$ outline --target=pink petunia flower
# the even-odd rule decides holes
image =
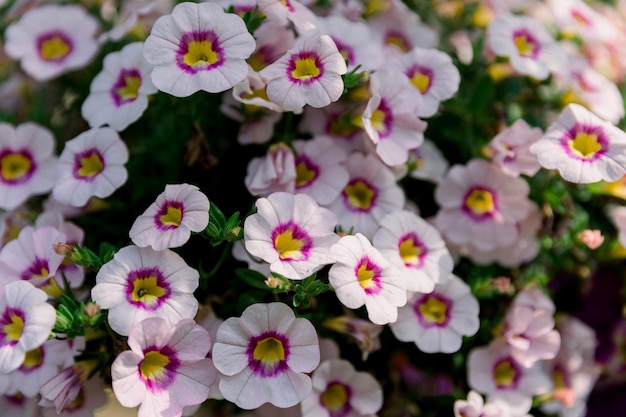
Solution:
[[[519,119],[510,126],[499,132],[491,141],[488,146],[490,151],[493,153],[491,157],[494,163],[500,167],[506,173],[516,177],[522,174],[533,176],[541,167],[535,155],[530,152],[530,148],[543,134],[542,130],[538,128],[531,128],[523,119]]]
[[[191,319],[183,319],[173,325],[158,317],[152,317],[139,322],[132,327],[128,339],[130,349],[118,355],[111,367],[113,392],[124,407],[139,407],[138,416],[143,417],[161,416],[168,417],[180,416],[184,406],[199,404],[208,398],[210,387],[216,377],[216,373],[210,359],[206,358],[211,346],[210,334]]]
[[[194,317],[199,306],[192,292],[199,286],[199,273],[187,265],[181,256],[170,250],[155,251],[149,247],[126,246],[118,251],[112,260],[101,267],[96,277],[96,284],[91,291],[92,300],[104,309],[108,309],[108,321],[112,329],[122,335],[128,335],[134,325],[149,317],[161,317],[172,325],[182,319]]]
[[[331,38],[326,35],[321,35],[316,30],[297,39],[295,46],[275,62],[260,71],[260,75],[268,80],[266,92],[269,99],[286,110],[299,113],[306,104],[317,108],[324,107],[338,100],[342,94],[344,87],[341,75],[347,72],[345,61]]]
[[[0,374],[6,374],[19,368],[24,362],[27,352],[41,346],[48,338],[56,320],[55,309],[47,301],[48,296],[41,290],[34,287],[31,283],[24,281],[14,281],[0,288]]]
[[[333,232],[336,224],[336,217],[331,211],[318,205],[311,197],[303,194],[292,194],[284,192],[278,192],[256,201],[257,213],[246,218],[244,226],[245,249],[252,255],[270,263],[270,270],[287,278],[297,280],[305,279],[324,266],[333,262],[333,258],[330,253],[330,246],[339,240],[339,236]]]
[[[55,141],[50,131],[38,125],[28,122],[15,127],[0,121],[0,208],[7,210],[13,210],[33,195],[44,194],[51,190],[54,185],[55,172],[58,160],[53,156]]]
[[[143,56],[143,43],[136,42],[126,45],[120,52],[112,52],[104,58],[102,71],[93,80],[90,87],[90,94],[81,106],[81,114],[88,122],[91,127],[98,127],[106,124],[118,131],[123,131],[129,125],[141,117],[148,104],[148,95],[158,92],[150,78],[152,67]]]
[[[567,181],[578,183],[591,183],[603,180],[611,182],[621,179],[626,173],[626,133],[609,122],[603,120],[585,108],[577,104],[569,104],[560,114],[556,121],[549,127],[544,136],[531,146],[530,151],[535,154],[543,167],[549,169],[557,169],[562,177]]]
[[[383,401],[382,388],[376,379],[366,372],[357,372],[349,361],[339,359],[324,361],[315,371],[312,376],[313,392],[301,402],[302,417],[309,417],[326,415],[331,416],[354,417],[373,415],[381,409]]]
[[[226,91],[244,79],[249,71],[245,61],[255,49],[255,39],[249,34],[243,21],[238,15],[227,13],[219,5],[209,2],[199,3],[183,2],[174,7],[171,14],[163,16],[156,21],[144,45],[144,56],[154,67],[152,74],[152,81],[159,90],[177,97],[186,97],[200,90],[213,93]]]
[[[57,181],[52,191],[53,196],[57,201],[77,207],[84,206],[91,196],[106,198],[126,182],[128,174],[124,165],[128,160],[128,149],[115,130],[106,127],[91,129],[66,142],[59,159],[57,174]]]
[[[414,342],[420,350],[429,353],[439,352],[448,353],[456,352],[461,348],[463,336],[473,336],[479,329],[479,305],[477,300],[472,294],[468,285],[453,274],[448,279],[442,283],[438,283],[429,294],[415,293],[409,300],[406,306],[399,308],[397,321],[390,324],[391,330],[397,339],[406,342]]]
[[[268,304],[254,304],[246,308],[240,317],[230,317],[219,327],[213,351],[213,360],[216,368],[222,375],[219,387],[225,399],[244,409],[254,409],[268,402],[278,407],[285,408],[296,405],[311,393],[312,385],[310,377],[306,375],[318,366],[320,358],[319,340],[314,326],[305,318],[296,318],[291,308],[281,302]]]
[[[23,70],[29,75],[38,81],[46,81],[56,77],[66,72],[86,66],[92,59],[98,51],[98,44],[94,37],[98,27],[96,19],[87,13],[83,7],[78,5],[63,5],[49,4],[33,8],[28,11],[16,22],[10,25],[6,31],[5,52],[12,58],[19,59]]]
[[[201,232],[208,224],[210,203],[207,197],[195,186],[187,184],[169,184],[144,213],[137,218],[129,231],[129,235],[134,244],[140,247],[151,246],[153,250],[159,251],[168,248],[180,247],[188,241],[192,232]]]
[[[365,305],[370,320],[376,324],[385,324],[397,321],[398,307],[405,305],[407,300],[406,291],[406,278],[399,269],[395,267],[375,248],[371,244],[367,238],[358,232],[355,236],[349,235],[343,237],[330,249],[336,260],[329,272],[329,283],[335,289],[335,293],[340,302],[348,308],[355,309]]]

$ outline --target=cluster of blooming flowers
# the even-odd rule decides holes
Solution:
[[[580,0],[556,1],[476,2],[474,32],[458,30],[445,39],[401,0],[329,1],[222,0],[187,2],[134,0],[126,2],[103,1],[98,15],[78,4],[0,4],[9,12],[1,57],[22,70],[17,77],[44,85],[92,65],[94,76],[79,107],[87,129],[73,137],[57,137],[61,152],[55,156],[56,139],[50,129],[29,120],[15,125],[0,121],[0,207],[3,211],[0,256],[0,403],[17,415],[91,415],[104,404],[104,379],[94,375],[98,369],[110,377],[113,394],[124,407],[138,407],[139,417],[192,415],[207,399],[224,399],[245,411],[274,406],[304,416],[372,416],[381,410],[384,400],[381,382],[365,370],[369,354],[385,348],[381,340],[426,354],[466,352],[468,399],[456,399],[452,410],[456,416],[525,417],[532,409],[574,417],[585,415],[588,396],[600,374],[595,364],[595,331],[569,314],[559,314],[539,277],[511,286],[508,277],[489,281],[502,293],[517,289],[496,330],[480,328],[493,318],[479,316],[482,288],[464,266],[488,266],[527,278],[522,268],[540,255],[547,218],[555,219],[535,177],[581,188],[593,183],[616,184],[626,179],[626,134],[617,126],[625,113],[618,85],[625,66],[626,25],[613,8],[595,9]],[[255,284],[276,297],[274,303],[253,298],[235,315],[219,319],[198,295],[207,291],[206,272],[189,264],[185,257],[193,233],[213,239],[223,220],[196,181],[169,183],[142,214],[136,213],[125,240],[132,242],[101,258],[95,270],[81,268],[78,255],[88,232],[71,221],[89,215],[91,205],[114,195],[129,179],[126,163],[140,160],[121,137],[150,110],[151,97],[160,93],[179,101],[205,93],[220,94],[221,112],[239,125],[231,140],[240,146],[263,145],[263,154],[249,158],[243,184],[256,203],[240,225],[234,226],[224,252],[265,278]],[[461,161],[442,152],[442,118],[463,104],[461,69],[476,59],[487,62],[490,85],[510,77],[545,86],[544,95],[559,93],[561,101],[542,127],[533,127],[507,102],[498,127],[490,126],[488,142]],[[112,352],[91,351],[86,344],[108,336],[68,335],[59,331],[69,295],[86,304],[80,313],[96,333],[106,327],[113,339]],[[327,331],[349,335],[363,354],[360,369],[334,341],[320,337]],[[626,205],[606,209],[622,246],[626,247]],[[604,244],[600,231],[584,230],[575,239],[590,252]],[[461,13],[463,2],[446,1],[432,7],[441,15]],[[430,186],[433,202],[410,193],[407,180]],[[464,338],[491,334],[488,345],[464,345]],[[485,42],[483,56],[474,58],[474,36]],[[318,296],[330,309],[319,312],[310,301]],[[11,83],[0,91],[11,96]],[[281,137],[278,125],[291,131]],[[427,217],[419,213],[434,206]]]

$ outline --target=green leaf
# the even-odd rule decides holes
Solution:
[[[236,276],[247,284],[255,288],[262,289],[267,291],[269,288],[265,283],[266,277],[262,274],[256,271],[244,268],[239,268],[235,270]]]

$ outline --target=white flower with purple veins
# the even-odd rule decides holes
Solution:
[[[312,375],[313,391],[301,404],[302,416],[307,417],[321,416],[342,417],[351,417],[370,416],[379,411],[382,406],[383,400],[382,388],[377,380],[366,372],[357,372],[349,361],[339,359],[331,359],[323,362]]]
[[[387,259],[407,275],[407,290],[424,293],[430,293],[437,283],[446,281],[454,266],[452,258],[441,236],[437,230],[423,219],[409,211],[396,211],[385,216],[380,222],[380,227],[373,236],[373,244],[381,253]]]
[[[250,255],[260,258],[269,263],[271,271],[293,280],[303,280],[334,260],[329,252],[330,248],[340,237],[334,233],[337,218],[330,210],[321,207],[309,196],[302,194],[294,194],[283,192],[276,192],[265,198],[258,199],[256,205],[258,212],[248,217],[245,222],[244,229],[245,246]]]
[[[57,173],[57,181],[52,191],[55,199],[62,203],[77,207],[84,206],[92,195],[103,199],[110,196],[114,191],[126,182],[128,174],[124,165],[128,160],[128,149],[115,130],[105,127],[103,128],[94,128],[82,133],[73,139],[65,143],[65,147],[60,155]]]
[[[48,296],[41,290],[34,287],[31,283],[24,281],[16,281],[0,287],[0,374],[6,374],[19,368],[23,363],[26,357],[26,353],[42,345],[48,338],[56,320],[55,309],[47,301]]]
[[[210,387],[217,376],[210,359],[206,358],[211,346],[211,339],[208,332],[189,318],[178,321],[174,324],[160,318],[149,318],[137,323],[132,327],[128,339],[130,349],[119,354],[111,366],[112,385],[114,393],[124,407],[139,407],[138,417],[151,417],[158,416],[169,417],[180,416],[184,406],[200,404],[208,398]]]
[[[361,233],[370,239],[379,226],[379,221],[387,214],[394,211],[401,210],[404,205],[405,197],[401,188],[397,185],[395,177],[390,169],[374,155],[354,152],[347,159],[346,166],[350,175],[348,183],[341,192],[340,196],[327,206],[337,215],[339,225],[346,231],[352,230]]]
[[[225,399],[244,409],[254,409],[267,402],[282,408],[290,407],[299,403],[311,393],[312,387],[311,378],[305,374],[311,372],[318,366],[320,358],[319,340],[314,326],[305,318],[296,318],[291,308],[281,302],[268,304],[254,304],[245,309],[241,316],[228,318],[219,328],[213,350],[213,360],[216,368],[223,375],[220,381],[219,388]]]
[[[192,232],[201,232],[208,224],[210,203],[207,197],[195,186],[187,184],[178,184],[174,185],[166,185],[164,192],[159,195],[154,203],[140,216],[134,222],[130,230],[129,235],[134,244],[141,247],[151,246],[155,250],[159,251],[168,248],[180,247],[188,241]]]
[[[556,73],[561,71],[566,67],[567,58],[562,48],[551,36],[541,22],[531,17],[514,15],[498,15],[490,24],[487,30],[490,45],[496,55],[508,57],[513,68],[521,74],[527,75],[540,80],[546,79],[551,72]]]
[[[81,108],[81,113],[92,128],[107,124],[116,130],[121,131],[140,117],[148,105],[148,95],[158,92],[150,78],[152,67],[143,57],[143,43],[136,42],[126,45],[120,52],[112,52],[105,57],[103,63],[103,69],[93,80],[90,87],[90,93]]]
[[[184,318],[194,318],[198,308],[198,303],[193,294],[199,283],[199,273],[187,265],[181,257],[171,250],[155,251],[148,247],[127,246],[119,250],[111,261],[102,266],[96,277],[96,283],[91,292],[92,300],[104,309],[108,309],[108,320],[112,329],[122,335],[128,335],[134,325],[147,318],[160,317],[173,324]]]
[[[244,22],[238,15],[225,12],[223,8],[211,2],[198,3],[185,2],[177,5],[170,15],[161,16],[155,23],[144,45],[144,55],[147,61],[154,65],[152,80],[155,86],[162,91],[177,97],[185,97],[201,90],[213,93],[226,91],[246,78],[248,71],[246,60],[255,49],[255,41],[247,30]]]
[[[531,146],[530,150],[538,159],[540,164],[545,168],[558,170],[564,180],[583,184],[597,182],[601,180],[612,182],[621,179],[626,173],[626,133],[614,125],[600,118],[579,104],[570,104],[561,113],[555,122],[549,127],[544,136]]]
[[[50,284],[50,280],[54,279],[55,275],[65,257],[54,252],[53,245],[57,243],[66,241],[66,236],[53,227],[47,226],[35,229],[29,225],[21,230],[17,238],[7,243],[0,252],[0,285],[19,280],[26,280],[38,287],[44,287]]]
[[[398,307],[405,305],[407,300],[406,283],[406,278],[400,270],[395,267],[375,248],[371,244],[367,238],[358,232],[356,235],[348,235],[341,238],[338,243],[332,246],[331,251],[336,260],[329,272],[329,282],[340,302],[348,308],[355,309],[365,305],[369,318],[373,323],[382,325],[396,321],[398,313]]]
[[[397,322],[389,324],[396,339],[407,342],[414,342],[421,351],[429,353],[439,352],[448,353],[456,352],[461,348],[463,336],[473,336],[479,329],[479,305],[477,300],[472,294],[468,285],[455,275],[451,275],[445,282],[437,284],[429,294],[415,293],[405,306],[399,309]]]
[[[47,81],[71,70],[82,68],[90,62],[98,50],[98,44],[94,36],[98,28],[98,24],[95,18],[88,14],[80,5],[43,5],[31,9],[24,14],[21,19],[9,26],[6,31],[5,52],[12,58],[20,60],[22,69],[29,75],[38,81]]]
[[[286,110],[300,113],[306,104],[318,108],[324,107],[338,100],[343,93],[344,85],[341,75],[347,72],[345,61],[331,38],[326,35],[320,35],[318,31],[314,31],[297,39],[295,46],[275,62],[260,71],[260,75],[268,80],[266,92],[269,99]]]
[[[57,163],[57,159],[53,155],[55,141],[52,135],[48,130],[33,123],[28,122],[14,127],[9,124],[0,122],[0,208],[7,210],[12,210],[27,200],[30,196],[45,193],[51,190],[54,185],[55,172]]]

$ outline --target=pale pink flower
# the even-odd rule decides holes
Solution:
[[[132,328],[142,320],[153,317],[161,317],[172,325],[180,320],[194,317],[198,308],[198,302],[192,293],[199,286],[199,273],[187,265],[180,255],[168,249],[161,251],[155,251],[149,247],[126,246],[118,251],[110,261],[102,266],[96,277],[96,284],[91,291],[92,300],[102,308],[108,310],[108,322],[112,329],[122,335],[128,335]]]
[[[200,232],[208,225],[210,204],[208,198],[195,186],[187,184],[169,184],[144,213],[137,218],[131,227],[129,235],[134,244],[140,247],[145,247],[149,246],[158,251],[168,248],[180,247],[188,241],[192,232]]]
[[[251,255],[262,259],[270,264],[270,270],[287,278],[295,280],[303,280],[326,265],[333,262],[333,258],[330,253],[330,247],[339,240],[339,236],[333,232],[336,224],[336,217],[331,211],[318,205],[312,198],[304,194],[292,194],[284,192],[276,192],[265,198],[261,198],[256,201],[257,212],[246,218],[244,226],[244,236],[246,249]]]
[[[293,152],[288,146],[281,142],[269,148],[266,156],[254,158],[248,164],[246,176],[244,180],[246,187],[250,193],[255,196],[267,196],[271,193],[281,191],[290,192],[294,192],[297,173],[296,174],[295,156]]]
[[[428,353],[440,352],[447,353],[452,353],[457,351],[461,348],[463,336],[473,336],[479,329],[479,305],[477,300],[472,294],[468,285],[455,275],[451,275],[442,283],[438,283],[431,292],[426,294],[418,292],[412,295],[405,306],[399,309],[397,321],[389,325],[396,339],[406,342],[413,342],[422,351]]]
[[[41,290],[34,287],[31,283],[24,281],[15,281],[0,287],[0,374],[6,374],[19,368],[25,361],[26,353],[41,346],[48,338],[56,320],[56,311],[47,301],[48,296]]]
[[[308,396],[312,389],[311,378],[305,374],[312,371],[319,365],[320,354],[318,337],[315,328],[306,318],[296,318],[291,308],[281,302],[268,304],[254,304],[246,308],[240,317],[229,317],[219,328],[213,350],[213,360],[216,368],[222,375],[219,387],[224,397],[243,409],[254,409],[267,402],[282,408],[294,406]]]
[[[53,155],[55,141],[50,131],[34,123],[27,122],[15,127],[7,123],[0,122],[0,208],[7,210],[13,210],[33,195],[44,194],[51,190],[54,185],[55,172],[57,163],[57,159]]]
[[[350,177],[348,183],[342,191],[340,196],[327,206],[337,215],[338,222],[344,231],[352,230],[361,233],[371,239],[379,225],[379,221],[387,214],[394,211],[400,210],[404,207],[405,197],[403,191],[397,184],[393,172],[383,163],[373,155],[354,152],[348,158],[346,164]]]
[[[77,388],[79,389],[74,400],[65,407],[63,412],[58,413],[54,406],[46,406],[47,402],[42,398],[39,404],[42,408],[43,417],[93,417],[94,413],[97,409],[102,408],[107,402],[104,381],[100,378],[96,376],[84,382]]]
[[[99,42],[104,42],[108,40],[117,41],[121,40],[125,35],[132,31],[139,31],[142,38],[149,34],[154,23],[161,16],[171,12],[174,5],[172,0],[128,0],[121,3],[120,9],[115,17],[113,28],[99,37]]]
[[[492,153],[491,157],[493,162],[508,174],[516,177],[522,174],[533,176],[541,167],[535,155],[530,152],[530,146],[538,140],[543,134],[542,130],[538,128],[531,128],[523,119],[519,119],[510,126],[502,130],[494,137],[488,145],[489,149]]]
[[[421,146],[415,149],[410,150],[408,165],[414,168],[409,171],[408,175],[413,178],[438,183],[443,178],[450,165],[441,152],[432,141],[425,139]]]
[[[208,398],[210,387],[217,375],[211,361],[206,358],[211,346],[210,334],[191,319],[183,319],[173,325],[160,318],[154,317],[138,322],[132,327],[128,339],[130,349],[119,354],[111,366],[113,392],[124,407],[139,407],[138,416],[143,417],[161,416],[166,417],[180,416],[183,406],[199,404]]]
[[[422,103],[417,109],[416,114],[421,117],[432,117],[439,109],[439,103],[452,97],[457,92],[460,82],[460,74],[449,55],[437,49],[416,47],[401,55],[394,56],[382,67],[403,72],[409,79],[412,85],[422,98]]]
[[[329,416],[356,417],[373,415],[381,409],[383,402],[383,394],[381,386],[376,379],[366,372],[357,372],[349,361],[338,359],[322,362],[312,375],[313,392],[301,402],[302,417]]]
[[[124,165],[128,160],[128,149],[115,130],[105,127],[103,128],[93,128],[66,142],[60,157],[57,172],[57,181],[52,191],[54,198],[60,202],[77,207],[84,206],[91,196],[105,198],[109,196],[126,182],[128,174]]]
[[[313,107],[324,107],[338,100],[342,94],[344,87],[341,75],[347,72],[345,61],[331,38],[326,35],[320,35],[317,30],[297,38],[295,46],[276,61],[260,71],[260,75],[268,80],[266,91],[269,99],[288,111],[299,112],[307,104]]]
[[[43,289],[50,284],[50,280],[54,278],[59,267],[64,259],[63,255],[55,253],[53,245],[66,241],[66,236],[53,227],[47,226],[36,229],[28,225],[21,230],[18,238],[7,243],[0,252],[0,285],[19,280],[26,280]]]
[[[89,63],[98,51],[98,45],[94,36],[98,28],[98,24],[95,18],[88,14],[82,6],[76,5],[63,5],[49,4],[30,9],[16,22],[10,25],[6,30],[5,53],[15,59],[19,59],[23,70],[29,75],[38,81],[47,81],[69,71],[84,67]]]
[[[600,118],[585,108],[577,104],[569,104],[560,114],[556,121],[549,127],[544,136],[531,146],[530,151],[535,154],[543,167],[549,169],[557,169],[562,177],[567,181],[578,183],[591,183],[603,180],[611,182],[622,178],[626,173],[626,134],[614,125]]]
[[[486,395],[489,403],[503,404],[508,407],[513,415],[524,415],[531,409],[533,396],[549,392],[552,387],[550,379],[542,369],[540,363],[536,363],[532,368],[524,368],[521,364],[517,363],[510,353],[509,346],[505,343],[495,341],[486,347],[474,348],[469,354],[467,365],[468,384],[470,388]]]
[[[349,175],[345,165],[347,154],[331,137],[318,135],[309,140],[293,140],[292,145],[296,153],[295,163],[296,167],[296,181],[295,192],[309,195],[322,205],[330,203],[337,198],[346,185],[349,179]]]
[[[349,336],[354,340],[361,351],[362,355],[362,360],[366,361],[370,353],[380,350],[381,345],[380,335],[385,327],[353,316],[344,315],[344,316],[335,317],[325,320],[323,324],[326,327],[337,332],[345,334]]]
[[[447,280],[453,268],[453,261],[439,232],[431,225],[414,213],[405,210],[390,213],[380,220],[380,227],[373,236],[373,244],[381,253],[387,259],[404,273],[407,278],[406,282],[407,290],[424,293],[430,293],[437,283],[442,283]]]
[[[554,22],[563,34],[570,36],[575,35],[580,37],[586,41],[601,42],[610,40],[618,35],[618,28],[608,19],[584,1],[580,0],[548,0],[547,4],[554,17]]]
[[[522,290],[514,299],[506,314],[504,321],[504,329],[502,334],[510,348],[510,354],[518,363],[527,368],[531,367],[539,360],[553,359],[558,351],[561,341],[560,333],[554,329],[554,315],[555,307],[551,299],[537,288]]]
[[[171,14],[160,17],[155,23],[144,45],[144,55],[147,61],[154,65],[152,81],[159,90],[178,97],[186,97],[200,90],[214,93],[228,90],[245,78],[249,69],[245,61],[255,48],[254,38],[249,34],[243,21],[238,15],[227,13],[219,6],[210,2],[199,3],[183,2],[174,7]]]
[[[405,163],[408,159],[409,151],[419,147],[423,142],[424,138],[423,133],[428,125],[416,116],[421,105],[420,95],[411,87],[408,78],[399,72],[380,70],[372,74],[370,80],[370,91],[372,95],[363,112],[361,121],[367,137],[375,146],[376,152],[387,165],[393,166]]]
[[[264,68],[276,61],[295,45],[295,36],[292,29],[274,21],[266,21],[254,32],[256,43],[256,49],[247,60],[249,66],[256,72],[260,71]],[[256,4],[256,1],[251,2]]]
[[[489,44],[496,55],[508,57],[513,67],[518,73],[542,80],[547,78],[551,72],[561,72],[566,66],[566,56],[561,46],[554,40],[540,21],[528,16],[503,14],[496,17],[488,26],[487,32]]]
[[[371,244],[367,238],[358,232],[355,236],[349,235],[342,237],[330,250],[336,260],[328,273],[330,285],[334,288],[335,294],[341,303],[352,310],[365,305],[370,320],[376,324],[385,324],[395,322],[398,316],[398,307],[405,305],[407,300],[406,291],[406,279],[400,270],[395,267],[375,248]]]
[[[445,239],[456,245],[469,244],[482,251],[489,251],[501,246],[511,245],[518,239],[519,233],[516,223],[528,217],[534,204],[528,199],[529,187],[527,182],[520,178],[513,178],[504,173],[495,165],[479,159],[473,159],[466,166],[456,165],[449,170],[446,176],[438,185],[435,191],[435,199],[441,207],[433,222]]]
[[[97,127],[107,124],[117,131],[122,131],[132,123],[140,118],[148,105],[148,95],[158,92],[150,78],[152,67],[143,56],[143,43],[136,42],[126,45],[121,51],[109,53],[104,59],[102,71],[93,79],[90,88],[90,94],[81,106],[81,113],[91,127]]]

